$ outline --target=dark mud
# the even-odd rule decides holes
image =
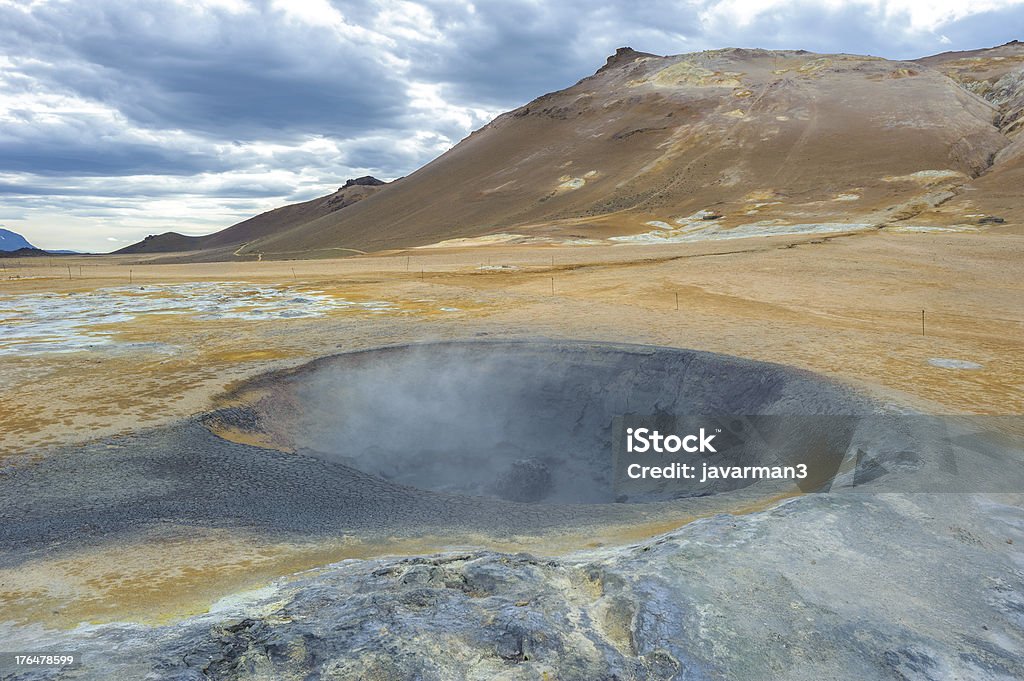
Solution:
[[[0,562],[9,562],[51,547],[72,548],[166,525],[243,529],[267,534],[378,537],[458,533],[500,537],[649,521],[671,514],[727,511],[766,494],[755,489],[722,498],[686,499],[645,505],[610,503],[611,428],[614,417],[622,412],[738,413],[863,413],[870,403],[815,375],[779,366],[684,350],[591,343],[500,343],[476,342],[407,346],[347,354],[321,360],[299,370],[269,375],[255,382],[257,387],[272,387],[271,396],[253,408],[218,413],[242,426],[287,429],[296,437],[297,454],[225,441],[203,426],[208,415],[167,427],[48,452],[37,461],[12,457],[0,473]]]

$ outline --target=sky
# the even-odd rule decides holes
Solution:
[[[594,73],[620,45],[658,54],[676,54],[731,46],[855,53],[905,59],[946,51],[993,46],[1024,37],[1024,0],[662,0],[595,2],[591,0],[469,2],[462,0],[377,1],[373,0],[0,0],[0,226],[21,233],[40,248],[106,252],[167,230],[193,235],[210,233],[267,209],[331,193],[348,178],[371,174],[387,181],[413,172],[500,113]]]

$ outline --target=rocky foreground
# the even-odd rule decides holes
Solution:
[[[13,644],[77,649],[85,655],[82,668],[16,675],[12,679],[158,678],[163,679],[769,679],[1016,679],[1024,676],[1024,515],[1016,496],[849,493],[807,495],[765,512],[739,517],[719,515],[631,547],[586,552],[561,560],[486,552],[345,562],[305,574],[239,600],[223,603],[209,614],[166,626],[112,625],[82,628],[70,634],[18,629]]]

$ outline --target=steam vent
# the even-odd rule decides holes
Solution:
[[[245,383],[225,398],[232,405],[178,424],[112,440],[101,440],[75,451],[76,476],[67,475],[68,459],[54,457],[18,474],[19,488],[46,494],[47,506],[31,504],[32,494],[6,497],[5,506],[31,520],[0,528],[6,540],[29,548],[43,541],[39,527],[49,527],[47,537],[82,542],[91,527],[120,535],[170,523],[315,537],[349,535],[365,540],[430,535],[461,538],[483,546],[515,533],[540,546],[551,533],[600,528],[630,526],[634,534],[656,533],[659,522],[739,509],[810,490],[764,481],[685,493],[673,488],[635,493],[616,488],[613,445],[623,416],[663,414],[868,415],[879,408],[868,400],[819,376],[791,368],[701,352],[645,346],[553,341],[467,342],[404,345],[330,356],[293,369],[267,374]],[[817,447],[833,471],[848,452],[852,432],[832,433],[826,447],[811,428],[799,428],[814,440],[786,442],[785,449],[802,455]],[[576,544],[563,536],[563,549]]]
[[[395,484],[447,494],[540,504],[605,504],[628,501],[663,501],[680,496],[678,491],[632,499],[614,491],[613,446],[617,417],[631,414],[836,415],[868,414],[872,408],[867,400],[820,377],[782,366],[678,349],[593,343],[483,341],[408,345],[339,355],[320,360],[297,370],[265,377],[248,386],[248,392],[264,395],[248,408],[229,410],[213,415],[209,422],[216,427],[234,426],[300,455],[346,466]],[[849,440],[837,444],[834,455],[842,459]],[[808,448],[800,443],[790,443],[799,451]]]

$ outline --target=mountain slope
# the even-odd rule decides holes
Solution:
[[[387,192],[343,211],[250,242],[239,252],[271,256],[336,248],[371,250],[420,245],[455,238],[509,232],[547,238],[602,238],[651,230],[647,222],[673,223],[706,208],[722,214],[724,227],[768,221],[883,223],[911,218],[949,199],[965,184],[985,171],[1012,139],[998,127],[1000,109],[928,64],[849,55],[818,55],[805,52],[730,49],[660,58],[622,48],[593,76],[501,116]]]
[[[938,222],[956,221],[957,216],[984,214],[989,217],[1015,224],[1024,223],[1024,138],[1024,127],[1024,43],[1013,41],[996,48],[966,52],[952,52],[925,58],[919,61],[946,74],[955,81],[990,102],[998,113],[995,122],[999,129],[1011,142],[994,157],[992,166],[988,171],[965,187],[966,191],[927,216]]]
[[[24,237],[17,233],[0,227],[0,251],[16,251],[20,249],[36,249]]]
[[[949,52],[916,60],[922,64],[940,71],[964,87],[991,102],[1000,110],[996,123],[999,129],[1007,135],[1016,136],[1024,126],[1024,44],[1016,40],[994,48],[962,52]]]
[[[209,251],[206,256],[213,259],[227,257],[242,244],[299,226],[348,207],[383,189],[388,183],[369,176],[349,180],[334,193],[305,202],[287,205],[250,218],[210,235],[195,237],[172,232],[148,236],[144,240],[118,250],[116,254],[138,254],[171,253],[194,251]]]

